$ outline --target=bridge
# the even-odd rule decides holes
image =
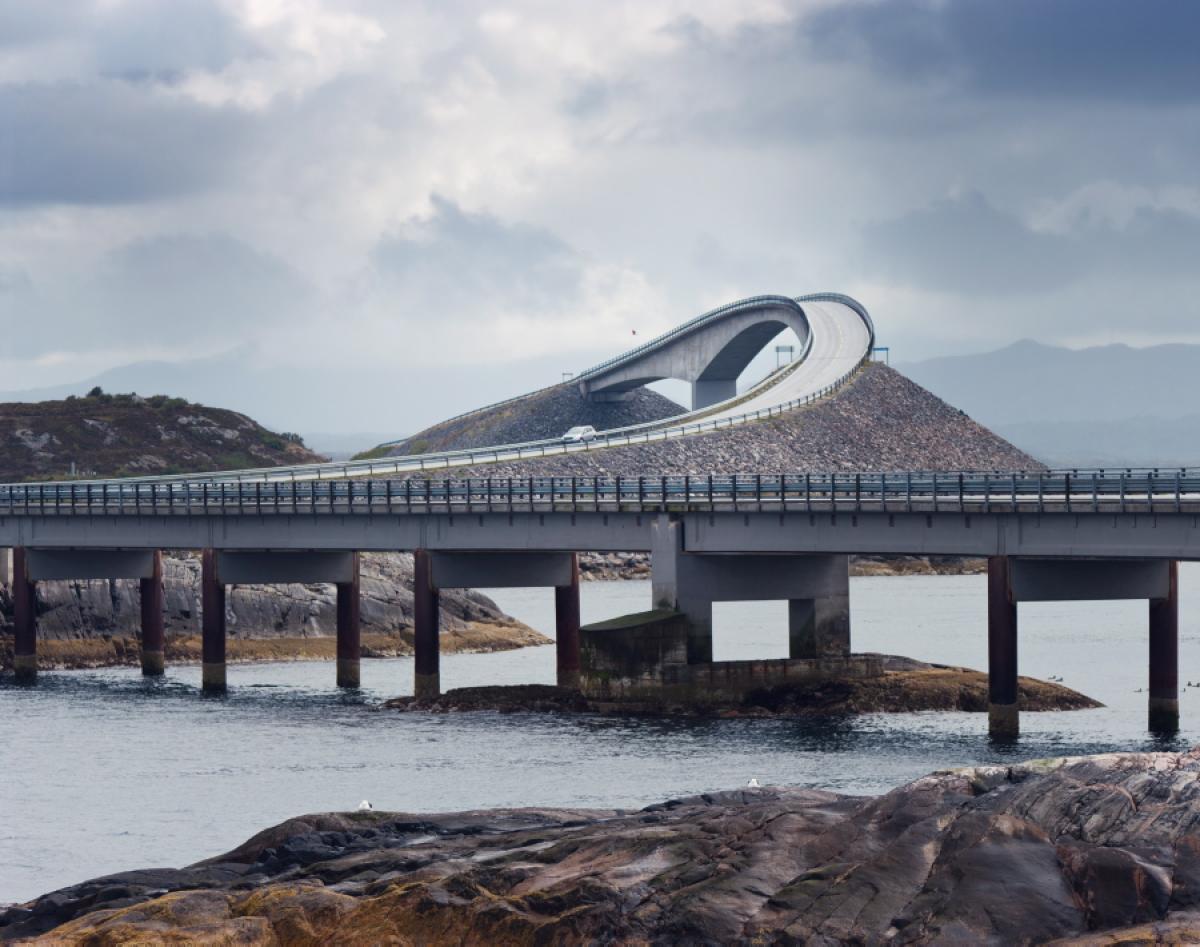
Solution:
[[[0,485],[0,546],[13,548],[14,670],[24,682],[37,677],[36,583],[52,579],[121,578],[141,580],[143,671],[163,673],[162,549],[202,550],[202,687],[212,692],[226,689],[224,592],[231,583],[328,582],[337,586],[337,684],[357,687],[359,676],[358,556],[363,551],[411,551],[415,557],[415,692],[423,697],[439,693],[438,592],[453,587],[541,586],[555,589],[559,683],[574,688],[582,680],[578,553],[586,551],[638,551],[651,553],[654,617],[640,631],[651,635],[668,619],[683,637],[665,675],[675,681],[712,673],[712,602],[769,599],[789,601],[789,659],[774,667],[724,668],[724,675],[809,675],[851,667],[847,556],[851,554],[950,554],[988,557],[989,730],[1000,737],[1017,734],[1017,604],[1022,601],[1135,598],[1149,601],[1149,723],[1158,730],[1178,727],[1178,561],[1200,559],[1200,472],[1185,470],[752,474],[619,478],[378,478],[381,474],[540,454],[527,444],[472,451],[377,462],[122,480]],[[603,445],[746,423],[814,402],[846,382],[873,345],[873,328],[863,309],[843,296],[792,300],[803,314],[805,359],[750,391],[637,432],[606,432]],[[738,365],[753,327],[796,312],[782,297],[756,297],[754,301],[642,347],[583,376],[601,394],[665,370],[659,358],[705,327],[723,327],[707,344],[711,364]],[[543,453],[597,447],[541,442]]]

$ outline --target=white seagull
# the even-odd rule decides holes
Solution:
[[[760,788],[760,784],[757,778],[752,777],[747,784],[747,788]]]
[[[373,810],[372,804],[368,801],[363,799],[358,806],[358,811],[369,811]]]

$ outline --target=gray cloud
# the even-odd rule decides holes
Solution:
[[[1123,227],[1094,220],[1068,232],[1038,232],[1011,214],[1000,211],[976,191],[959,198],[942,200],[904,215],[869,226],[864,230],[863,264],[878,275],[902,285],[966,294],[1035,295],[1087,279],[1126,280],[1131,284],[1156,279],[1192,279],[1189,261],[1200,259],[1200,218],[1170,210],[1138,209]]]
[[[184,357],[203,340],[254,346],[284,321],[309,347],[271,348],[271,358],[353,376],[372,358],[391,386],[416,376],[391,366],[446,349],[446,359],[488,356],[492,388],[472,390],[484,369],[465,367],[455,407],[554,380],[563,371],[611,353],[653,319],[659,327],[749,292],[839,289],[862,294],[888,340],[907,358],[1001,343],[1026,333],[1050,340],[1183,338],[1197,323],[1200,193],[1194,166],[1200,140],[1199,4],[1097,0],[853,0],[756,18],[750,6],[699,0],[681,20],[655,1],[591,10],[460,0],[450,3],[316,0],[276,6],[251,22],[241,6],[208,0],[0,4],[0,325],[40,328],[6,335],[2,345],[25,356],[66,351],[63,363],[156,340],[158,355]],[[541,343],[542,377],[520,360],[525,335]],[[1115,299],[1147,300],[1135,326]],[[454,309],[455,322],[429,320],[440,305]],[[433,421],[441,402],[408,398],[428,413]],[[336,311],[335,346],[320,315]]]
[[[5,131],[0,141],[0,204],[27,205],[46,203],[102,204],[132,202],[192,193],[230,176],[232,162],[251,129],[246,117],[228,108],[213,108],[162,96],[153,91],[118,81],[103,80],[92,83],[0,85],[0,125]]]
[[[254,54],[256,47],[225,9],[210,0],[171,0],[170,4],[149,0],[124,0],[118,3],[97,3],[92,0],[56,0],[51,4],[13,2],[0,5],[0,51],[43,46],[56,42],[86,42],[86,65],[102,75],[170,79],[187,69],[218,70],[241,56]]]
[[[1149,104],[1200,100],[1200,59],[1195,42],[1200,33],[1200,6],[1190,0],[1054,0],[1005,0],[1001,4],[990,0],[888,0],[884,2],[855,2],[825,10],[805,26],[814,50],[839,58],[854,58],[889,75],[912,80],[944,79],[964,82],[978,92],[1001,95],[1071,97],[1105,101],[1131,101]]]
[[[444,197],[432,195],[433,214],[427,219],[412,221],[399,232],[382,237],[372,255],[374,270],[392,290],[409,299],[448,300],[481,317],[498,305],[535,311],[559,310],[579,297],[585,264],[576,251],[550,231],[526,225],[506,223],[489,214],[466,212]]]
[[[185,352],[196,342],[204,349],[229,348],[280,324],[305,322],[318,308],[317,292],[285,264],[225,234],[188,235],[175,234],[137,240],[108,254],[93,273],[64,277],[41,286],[15,270],[14,292],[5,293],[0,286],[0,355],[15,356],[41,355],[48,351],[128,346],[145,350],[177,345]]]

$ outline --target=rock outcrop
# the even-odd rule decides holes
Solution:
[[[0,913],[0,940],[39,936],[56,944],[189,941],[256,944],[380,943],[1027,944],[1195,943],[1200,936],[1200,750],[1183,753],[1117,754],[934,773],[877,798],[855,798],[812,789],[754,788],[686,797],[636,811],[520,809],[430,815],[371,812],[304,816],[267,830],[232,852],[188,868],[132,871],[78,884]]]
[[[394,710],[442,713],[482,711],[489,712],[578,713],[647,716],[699,716],[729,718],[814,717],[862,714],[937,711],[985,712],[988,708],[988,675],[968,668],[932,664],[896,655],[867,655],[880,660],[885,673],[874,677],[843,676],[820,681],[757,688],[740,700],[698,700],[685,704],[669,699],[590,699],[570,689],[537,685],[503,685],[452,689],[434,698],[400,697],[387,701],[385,706]],[[1018,680],[1018,705],[1022,712],[1077,710],[1101,707],[1099,702],[1063,685],[1022,676]]]

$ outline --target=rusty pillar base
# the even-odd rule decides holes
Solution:
[[[440,696],[440,673],[424,674],[417,673],[415,677],[414,686],[414,696],[419,699],[432,699]]]
[[[203,692],[213,694],[223,694],[227,691],[226,664],[222,662],[202,662],[202,675],[201,686]]]
[[[1152,731],[1160,733],[1176,733],[1179,728],[1179,702],[1175,699],[1150,697],[1148,705],[1148,728]]]
[[[141,655],[141,662],[142,674],[145,676],[162,676],[165,672],[165,655],[163,650],[142,650]]]
[[[989,719],[989,736],[994,738],[1011,739],[1019,736],[1019,713],[1017,704],[1003,704],[989,703],[988,713]]]
[[[338,657],[336,668],[336,683],[338,687],[349,688],[359,688],[361,684],[360,670],[361,663],[359,658],[342,658]]]
[[[14,654],[13,663],[14,677],[16,682],[22,684],[36,684],[38,672],[37,654]]]

